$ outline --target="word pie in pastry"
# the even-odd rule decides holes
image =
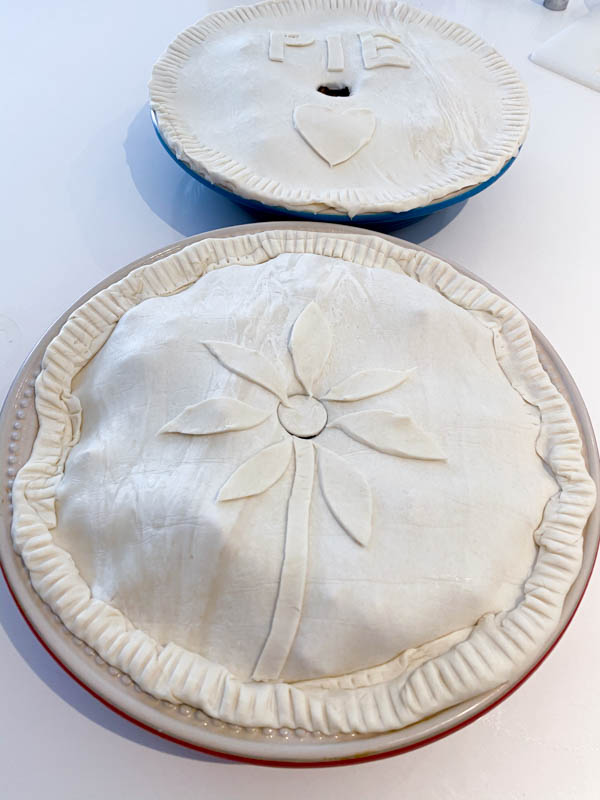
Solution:
[[[494,50],[470,30],[393,0],[279,0],[213,13],[179,35],[154,67],[149,96],[162,137],[178,158],[205,180],[245,198],[292,211],[347,215],[408,211],[443,199],[493,178],[517,154],[527,132],[529,110],[526,90],[514,69]]]

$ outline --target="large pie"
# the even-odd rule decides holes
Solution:
[[[15,480],[13,537],[37,591],[73,633],[156,698],[187,704],[235,725],[302,728],[326,733],[398,729],[516,677],[535,659],[557,626],[563,601],[580,567],[583,530],[596,494],[584,464],[577,427],[569,407],[540,364],[527,322],[511,304],[435,257],[368,235],[273,230],[258,234],[204,240],[132,273],[80,306],[47,349],[35,392],[40,429],[30,458]]]
[[[488,44],[462,26],[391,0],[271,0],[262,4],[214,13],[181,33],[155,65],[150,86],[150,99],[161,135],[175,155],[201,177],[244,198],[294,211],[347,215],[406,211],[427,205],[492,179],[517,153],[527,131],[529,110],[526,90],[514,69]]]

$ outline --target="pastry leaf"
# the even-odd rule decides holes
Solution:
[[[344,530],[362,546],[367,546],[371,535],[372,517],[372,501],[370,488],[362,474],[345,459],[325,448],[318,446],[318,470],[320,487],[328,507],[335,518]]]
[[[290,437],[281,442],[267,447],[260,451],[245,462],[234,472],[222,488],[218,496],[219,502],[253,496],[262,493],[276,483],[284,473],[290,461],[292,450],[292,441]]]
[[[352,438],[381,452],[400,457],[429,460],[446,460],[446,456],[431,435],[420,428],[409,417],[385,410],[370,410],[344,415],[333,422],[328,427],[340,429]]]
[[[231,431],[238,431],[247,429],[257,426],[267,419],[271,412],[255,408],[241,401],[227,397],[211,398],[187,407],[182,412],[160,429],[159,433],[177,433],[199,435],[205,435]]]
[[[332,340],[331,329],[320,308],[314,301],[305,307],[292,328],[289,346],[293,361],[296,375],[308,394],[312,397],[314,390],[314,385],[322,371],[330,352]]]
[[[414,370],[399,371],[384,369],[373,369],[356,373],[334,386],[322,399],[343,402],[352,402],[380,394],[390,390],[404,382]]]
[[[268,390],[281,400],[285,405],[287,401],[287,393],[285,383],[278,369],[264,356],[257,351],[230,343],[214,341],[205,341],[204,344],[211,353],[224,366],[231,371],[259,385]]]

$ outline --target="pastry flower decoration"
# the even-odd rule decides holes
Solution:
[[[354,373],[322,394],[317,391],[319,380],[329,358],[332,341],[331,329],[320,307],[312,301],[304,309],[291,329],[289,348],[295,373],[305,392],[289,395],[282,364],[268,359],[258,351],[227,342],[204,341],[205,348],[228,370],[268,390],[279,400],[278,407],[265,411],[231,397],[211,398],[186,408],[160,430],[160,434],[173,433],[203,436],[223,434],[257,427],[276,413],[284,437],[253,455],[234,471],[217,495],[219,503],[262,494],[281,479],[294,455],[294,474],[288,507],[286,534],[279,590],[270,632],[253,674],[255,680],[275,680],[282,670],[294,640],[300,617],[306,579],[310,506],[315,475],[327,506],[343,530],[359,544],[366,547],[371,535],[372,503],[371,490],[365,478],[350,462],[317,442],[324,428],[339,429],[353,439],[381,453],[403,458],[445,461],[445,455],[431,436],[416,425],[409,416],[382,409],[364,410],[342,415],[329,423],[326,403],[347,404],[384,393],[402,384],[414,370],[370,369]]]

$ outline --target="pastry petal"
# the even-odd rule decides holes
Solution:
[[[368,410],[345,415],[332,422],[328,427],[341,429],[352,438],[383,453],[401,457],[428,460],[446,460],[446,456],[430,434],[418,427],[409,417],[385,410]]]
[[[159,434],[166,433],[176,433],[200,435],[212,434],[230,431],[239,431],[254,427],[265,421],[272,412],[255,408],[241,401],[227,397],[209,399],[187,407],[178,415],[160,429]]]
[[[289,347],[292,357],[296,374],[308,394],[312,397],[315,382],[321,373],[329,355],[332,342],[331,329],[320,308],[315,302],[311,302],[302,312],[295,322],[291,333]]]
[[[218,501],[224,501],[253,496],[262,493],[276,483],[284,473],[290,461],[292,450],[292,440],[290,438],[265,448],[242,464],[230,477],[220,491],[218,497]]]
[[[415,369],[401,371],[382,369],[373,369],[356,373],[335,385],[322,399],[343,402],[352,402],[380,394],[392,389],[404,382]]]
[[[345,531],[362,546],[367,546],[371,535],[372,521],[372,500],[370,488],[362,474],[345,459],[325,448],[318,446],[318,470],[320,487],[328,507],[335,518]]]
[[[287,401],[287,393],[285,384],[279,372],[268,359],[257,351],[230,343],[214,341],[205,341],[204,344],[211,353],[224,366],[231,371],[259,385],[268,390],[281,400],[285,405]]]

